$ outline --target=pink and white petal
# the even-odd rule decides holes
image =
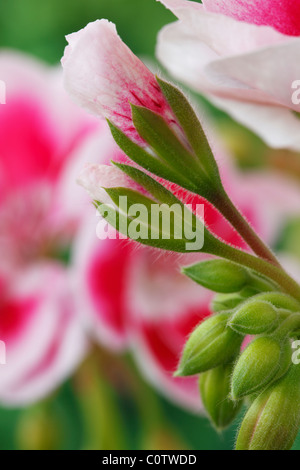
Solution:
[[[145,190],[131,179],[117,167],[109,165],[91,164],[86,164],[85,168],[81,172],[77,180],[78,184],[82,186],[94,200],[107,204],[113,203],[110,197],[106,192],[105,189],[122,187],[124,188],[136,190],[141,192],[145,192]]]
[[[158,0],[173,12],[178,17],[179,21],[166,26],[165,29],[176,26],[178,33],[182,36],[178,39],[180,43],[184,38],[184,36],[196,39],[204,43],[218,56],[227,56],[249,52],[254,49],[277,44],[284,42],[289,38],[284,35],[267,26],[258,27],[256,25],[244,23],[228,17],[208,11],[200,4],[185,0]],[[238,36],[239,40],[235,40]]]
[[[87,347],[86,339],[83,333],[67,281],[66,272],[56,265],[43,265],[22,273],[22,278],[15,283],[15,291],[11,292],[4,312],[8,315],[12,313],[11,305],[18,305],[25,308],[19,308],[13,318],[6,318],[6,326],[4,331],[2,323],[1,329],[6,346],[7,364],[0,367],[0,401],[9,405],[24,405],[42,398],[62,383],[71,373],[83,358]]]
[[[166,117],[171,118],[170,109],[159,88],[154,76],[148,69],[121,40],[117,33],[115,25],[103,19],[90,23],[83,29],[66,37],[69,43],[66,49],[62,62],[64,69],[66,88],[77,103],[99,117],[108,118],[130,136],[140,140],[133,126],[130,103],[146,107]]]
[[[207,65],[205,72],[210,79],[217,84],[224,82],[225,84],[228,77],[232,78],[236,81],[241,83],[250,89],[259,90],[269,97],[274,104],[280,104],[285,107],[300,111],[300,105],[293,104],[292,99],[293,90],[292,85],[295,80],[299,79],[300,73],[300,38],[295,39],[291,39],[281,44],[273,45],[239,55],[221,58]],[[235,98],[235,90],[233,90],[232,97]]]
[[[118,351],[123,350],[127,345],[126,324],[128,312],[124,299],[126,288],[128,267],[131,259],[131,243],[112,239],[104,240],[99,240],[96,235],[96,211],[94,211],[95,220],[88,216],[79,233],[74,246],[74,258],[73,281],[74,288],[78,295],[77,301],[81,312],[81,319],[87,331],[107,348]]]
[[[222,109],[238,121],[261,137],[268,145],[274,148],[288,148],[296,151],[300,151],[300,119],[290,110],[280,106],[272,106],[245,102],[236,100],[224,99],[210,95],[209,98],[216,106]]]
[[[96,164],[105,164],[109,165],[111,160],[122,160],[117,156],[122,153],[114,141],[107,123],[103,121],[97,121],[98,125],[97,130],[84,140],[80,146],[78,146],[67,164],[65,165],[56,189],[55,198],[57,202],[63,210],[66,215],[74,217],[78,219],[86,216],[86,209],[94,214],[92,205],[89,197],[76,181],[83,167],[89,162]]]
[[[203,409],[199,393],[197,379],[194,377],[178,378],[174,378],[172,370],[166,371],[159,358],[155,357],[153,349],[147,343],[144,332],[141,330],[136,330],[131,339],[131,348],[140,371],[146,379],[151,384],[168,398],[175,403],[185,407],[185,408],[194,412],[203,412]]]
[[[296,36],[300,36],[300,5],[298,1],[292,0],[264,0],[263,2],[260,0],[248,0],[247,2],[239,0],[203,0],[204,7],[210,11],[230,16],[238,20],[259,25],[269,25],[287,35]]]
[[[240,36],[238,42],[233,32],[233,25],[229,25],[230,41],[226,42],[220,31],[222,24],[220,17],[213,15],[213,22],[206,21],[206,13],[201,12],[200,19],[203,24],[201,30],[198,23],[192,24],[196,20],[192,17],[189,21],[179,21],[165,27],[159,33],[156,53],[158,58],[172,76],[199,92],[210,93],[223,98],[233,98],[237,100],[252,101],[262,103],[274,103],[274,98],[264,91],[244,83],[232,74],[222,74],[222,78],[207,72],[210,63],[217,63],[220,59],[237,54],[241,55],[259,46],[249,43],[247,32],[243,42]],[[227,51],[223,45],[227,43]],[[253,37],[251,32],[248,37]],[[242,24],[243,29],[246,24]],[[220,33],[219,42],[217,40]],[[241,24],[229,19],[235,23]]]
[[[239,207],[239,200],[250,201],[255,217],[256,223],[255,228],[259,235],[271,246],[277,239],[278,235],[289,218],[300,215],[300,190],[298,184],[277,174],[256,172],[253,173],[240,175],[240,180],[236,186],[236,190],[243,196],[239,197],[233,198]]]
[[[143,248],[132,255],[134,259],[129,270],[126,297],[131,320],[127,324],[129,338],[137,362],[146,378],[165,394],[182,405],[195,411],[201,408],[197,386],[195,378],[186,380],[173,378],[183,347],[187,338],[195,326],[211,313],[209,306],[212,297],[212,293],[198,286],[180,273],[180,266],[191,263],[204,258],[204,256],[180,256],[163,252],[153,260],[153,251],[147,248]]]
[[[6,174],[6,178],[0,181],[0,189],[2,193],[4,187],[8,190],[16,186],[28,184],[39,179],[56,181],[58,174],[72,151],[93,127],[93,121],[74,106],[63,88],[62,73],[58,68],[49,67],[22,54],[13,52],[1,52],[0,59],[1,80],[5,81],[7,94],[6,107],[0,107],[1,151],[0,174]]]

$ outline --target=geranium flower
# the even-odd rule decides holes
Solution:
[[[296,113],[300,111],[299,100],[295,94],[299,94],[300,64],[299,31],[300,5],[298,1],[282,0],[259,1],[223,0],[203,0],[202,4],[185,0],[159,0],[177,16],[178,21],[163,28],[158,37],[157,55],[160,61],[174,77],[197,91],[206,95],[216,104],[259,135],[271,146],[299,150],[300,146],[300,122]]]
[[[182,255],[155,250],[121,238],[98,240],[96,233],[98,220],[95,213],[95,222],[88,216],[77,240],[76,255],[75,285],[84,320],[88,329],[101,344],[114,351],[122,351],[129,348],[133,353],[142,373],[153,385],[174,401],[194,411],[201,408],[196,378],[174,378],[173,373],[176,369],[181,351],[188,336],[195,326],[211,313],[210,305],[212,293],[195,284],[180,273],[180,267],[205,258],[205,255],[194,254]],[[281,178],[261,174],[241,175],[234,169],[225,155],[218,151],[218,158],[222,163],[222,175],[225,186],[235,202],[262,237],[270,243],[274,242],[286,216],[299,212],[299,189]],[[110,158],[120,162],[125,157],[112,143],[99,166],[95,163],[86,166],[79,178],[80,182],[89,192],[92,198],[103,199],[104,191],[101,186],[123,186],[138,190],[136,185],[132,186],[131,180],[118,170],[108,165]],[[220,214],[202,199],[182,190],[176,194],[187,203],[200,203],[205,205],[205,221],[210,230],[227,242],[239,247],[246,248],[241,239]],[[100,154],[101,141],[91,151],[91,160],[95,162],[94,156]],[[106,203],[110,202],[106,193]]]
[[[70,193],[63,204],[61,197],[63,192],[67,193],[69,172],[72,168],[78,150],[95,127],[95,122],[83,115],[70,101],[63,89],[59,71],[45,66],[25,56],[4,51],[0,55],[0,77],[6,84],[6,104],[0,106],[0,246],[1,256],[0,279],[0,339],[6,345],[6,365],[0,365],[0,401],[6,404],[24,404],[37,400],[57,387],[74,369],[82,359],[86,350],[86,339],[78,316],[73,294],[69,269],[66,262],[71,243],[79,227],[82,214],[79,207],[70,211]],[[73,197],[77,188],[74,181],[72,189]]]
[[[196,379],[182,379],[173,377],[182,348],[188,335],[196,325],[211,313],[210,308],[211,293],[197,286],[180,274],[180,265],[188,264],[200,258],[194,255],[177,255],[153,250],[122,239],[98,240],[96,234],[96,226],[89,216],[76,245],[76,285],[83,316],[90,330],[101,343],[114,350],[132,349],[145,376],[169,397],[192,409],[200,409]],[[69,43],[63,61],[66,88],[78,103],[100,118],[108,118],[124,132],[143,147],[134,127],[129,102],[141,105],[162,115],[170,126],[178,124],[173,119],[169,120],[169,109],[160,93],[153,99],[148,99],[153,87],[154,77],[124,44],[116,34],[115,27],[105,20],[101,20],[68,37]],[[222,153],[216,151],[217,160],[221,163],[223,182],[230,195],[265,240],[272,242],[277,233],[286,211],[298,212],[299,191],[291,185],[276,182],[276,178],[255,175],[250,177],[237,174]],[[93,148],[91,162],[80,174],[79,180],[93,199],[109,204],[110,200],[102,187],[125,187],[141,191],[139,187],[117,169],[107,165],[111,159],[117,162],[128,160],[113,143],[104,154],[101,143]],[[240,238],[220,214],[201,198],[190,193],[174,184],[166,183],[169,189],[186,203],[201,203],[205,205],[205,222],[209,229],[228,243],[245,248]],[[86,153],[86,163],[90,159]]]

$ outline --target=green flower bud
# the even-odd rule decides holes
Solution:
[[[231,363],[226,365],[222,365],[200,375],[199,382],[200,391],[203,404],[214,426],[219,430],[226,428],[236,417],[242,405],[242,401],[236,402],[232,401],[229,397],[230,389],[230,382],[233,366]]]
[[[250,343],[240,357],[234,369],[232,380],[232,384],[231,391],[233,399],[241,398],[261,390],[271,382],[279,371],[280,367],[280,361],[282,353],[281,343],[277,339],[270,337],[260,337]]]
[[[224,294],[217,294],[214,298],[211,305],[212,310],[217,313],[223,311],[232,310],[249,298],[257,294],[256,290],[250,287],[246,287],[238,293]]]
[[[283,343],[281,349],[281,355],[279,364],[279,368],[272,382],[279,380],[282,376],[286,374],[292,363],[292,358],[293,352],[290,340],[286,339]]]
[[[227,325],[229,314],[222,313],[209,318],[198,326],[193,332],[189,338],[185,346],[179,366],[178,370],[175,375],[180,376],[187,376],[197,374],[208,370],[230,361],[239,351],[243,337],[232,330]]]
[[[229,323],[230,327],[239,333],[246,335],[255,335],[274,331],[278,324],[279,317],[276,309],[270,303],[262,301],[249,301],[242,305],[232,317]]]
[[[183,268],[183,273],[199,284],[213,291],[221,293],[231,293],[239,291],[246,285],[249,278],[248,273],[246,269],[232,262],[220,259],[216,259],[198,263],[187,267]]]
[[[238,436],[236,446],[236,450],[290,450],[298,433],[300,424],[300,365],[292,365],[290,369],[286,375],[258,396],[249,409],[242,423]]]

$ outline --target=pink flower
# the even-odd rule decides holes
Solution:
[[[23,270],[10,281],[4,279],[0,294],[0,309],[1,313],[0,330],[0,339],[5,343],[6,351],[6,364],[0,366],[0,401],[7,405],[23,405],[34,402],[52,391],[71,374],[83,358],[87,345],[83,332],[82,326],[77,315],[77,308],[66,270],[57,263],[45,262]]]
[[[0,106],[0,248],[1,255],[0,280],[0,340],[6,343],[6,365],[0,365],[0,401],[12,404],[23,404],[37,400],[57,387],[74,369],[82,359],[86,350],[86,341],[74,299],[70,270],[64,260],[79,227],[83,210],[78,206],[71,211],[61,201],[61,195],[78,150],[95,127],[95,122],[83,115],[69,100],[63,89],[59,71],[45,66],[26,57],[12,53],[0,53],[0,74],[7,87],[6,105]],[[78,190],[75,181],[72,190],[73,200]]]
[[[141,141],[133,125],[130,104],[138,105],[146,107],[166,118],[168,122],[172,122],[174,118],[170,109],[158,86],[155,77],[121,40],[116,31],[115,25],[105,20],[99,20],[89,24],[83,29],[67,36],[68,44],[62,62],[64,70],[64,78],[66,89],[77,103],[96,115],[110,120],[131,138]]]
[[[76,251],[76,285],[81,294],[79,298],[87,327],[99,342],[108,348],[118,351],[128,348],[132,351],[141,371],[148,380],[168,397],[180,404],[193,410],[201,410],[196,378],[181,379],[173,377],[185,340],[194,327],[211,313],[210,304],[212,293],[203,289],[180,274],[180,267],[204,258],[204,255],[179,255],[154,250],[132,242],[118,239],[100,241],[96,236],[96,217],[93,225],[89,216],[77,240]],[[222,174],[225,185],[233,199],[265,240],[273,242],[286,216],[299,213],[299,189],[280,178],[264,175],[241,175],[234,170],[225,156],[217,152],[218,158],[223,163]],[[89,192],[92,198],[103,200],[104,196],[108,197],[101,187],[129,187],[139,190],[132,183],[130,179],[117,169],[106,165],[112,153],[115,161],[123,157],[118,150],[111,150],[101,165],[87,165],[80,175],[79,181]],[[188,203],[197,202],[205,203],[205,220],[208,227],[221,238],[234,245],[244,247],[239,237],[218,212],[202,199],[176,188],[178,196]],[[92,154],[99,154],[95,148]]]
[[[300,147],[300,121],[293,111],[300,112],[300,104],[292,98],[297,89],[292,88],[295,81],[300,80],[300,30],[299,26],[300,6],[298,1],[282,0],[262,1],[220,0],[205,0],[201,4],[185,0],[159,0],[178,17],[178,21],[163,28],[158,37],[157,56],[161,62],[173,76],[197,91],[206,94],[216,104],[259,135],[272,147],[288,147],[298,151]]]
[[[142,372],[148,380],[172,399],[194,410],[201,407],[195,379],[182,379],[173,377],[185,340],[192,329],[210,313],[211,293],[201,288],[180,274],[179,266],[191,263],[204,255],[177,255],[153,250],[122,239],[99,241],[96,236],[96,216],[94,225],[89,216],[76,244],[75,290],[80,294],[78,300],[87,326],[96,339],[107,347],[118,351],[128,348],[132,350]],[[114,26],[103,20],[89,25],[83,30],[71,36],[63,61],[67,89],[79,103],[100,117],[107,117],[136,141],[138,137],[132,123],[131,111],[128,103],[141,104],[169,119],[169,110],[160,94],[153,99],[149,91],[153,91],[153,76],[117,37]],[[224,183],[233,199],[265,240],[272,241],[271,236],[276,234],[287,208],[291,211],[299,213],[299,190],[284,184],[275,187],[274,180],[268,186],[268,178],[238,176],[220,153],[217,159],[225,163],[222,174]],[[93,149],[93,163],[86,166],[79,176],[79,182],[88,192],[92,198],[108,204],[111,200],[103,188],[125,187],[143,191],[118,169],[107,165],[110,159],[117,161],[127,159],[113,144],[110,152],[107,148],[107,154]],[[240,238],[219,213],[201,198],[191,194],[175,185],[167,183],[168,187],[182,200],[188,203],[196,202],[205,204],[205,221],[210,230],[229,243],[244,247]],[[275,206],[274,199],[275,194],[281,200]],[[101,155],[101,161],[95,160],[95,155]],[[162,105],[155,107],[158,102]]]

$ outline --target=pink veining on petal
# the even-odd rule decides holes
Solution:
[[[118,35],[114,24],[104,20],[99,20],[89,24],[83,29],[66,37],[70,45],[66,49],[62,63],[64,68],[66,88],[77,102],[94,114],[109,119],[129,136],[140,141],[139,137],[133,125],[130,104],[143,106],[157,113],[172,122],[174,118],[169,106],[162,93],[153,74],[132,52],[122,41]]]
[[[111,199],[106,192],[105,188],[121,187],[136,190],[145,194],[145,190],[131,179],[119,169],[113,166],[105,165],[87,164],[77,179],[78,184],[85,188],[93,199],[103,203],[110,203]]]
[[[224,14],[235,19],[258,25],[267,25],[273,27],[284,34],[292,36],[300,36],[300,0],[203,0],[203,4],[208,11]]]

